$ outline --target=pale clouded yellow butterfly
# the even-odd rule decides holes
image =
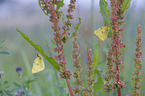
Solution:
[[[45,67],[42,56],[39,54],[37,54],[37,58],[34,60],[32,69],[32,73],[36,73],[41,71],[44,70]]]
[[[107,37],[110,30],[111,29],[107,26],[102,26],[104,27],[99,28],[94,31],[94,33],[97,37],[103,41],[106,40]]]

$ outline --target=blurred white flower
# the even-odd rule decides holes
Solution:
[[[0,71],[0,79],[4,73],[3,71]]]

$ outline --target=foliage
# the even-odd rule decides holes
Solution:
[[[49,79],[46,83],[44,78],[40,81],[37,79],[44,76],[38,76],[39,73],[31,76],[29,72],[28,75],[30,76],[25,76],[27,73],[23,72],[17,72],[19,79],[19,83],[14,81],[13,84],[14,86],[12,90],[9,90],[11,86],[10,85],[9,80],[3,81],[5,82],[0,82],[0,95],[3,96],[5,93],[9,96],[15,95],[17,96],[21,93],[22,95],[31,96],[35,96],[31,84],[37,82],[36,85],[42,83],[48,87],[53,86],[53,90],[55,90],[55,95],[60,96],[103,96],[107,96],[111,95],[116,96],[116,92],[120,96],[124,92],[119,90],[124,87],[126,88],[130,88],[129,85],[125,87],[122,81],[124,77],[120,77],[120,72],[125,69],[121,64],[123,64],[123,59],[118,57],[124,54],[123,52],[125,47],[120,40],[122,40],[122,33],[118,33],[124,30],[120,27],[123,23],[123,15],[130,5],[131,0],[125,0],[120,4],[120,0],[110,0],[112,5],[110,5],[110,10],[106,7],[109,7],[105,0],[100,0],[100,12],[103,16],[104,26],[110,27],[110,31],[108,35],[107,40],[103,42],[99,39],[95,41],[95,45],[93,48],[92,53],[88,50],[92,50],[87,48],[87,53],[85,52],[79,46],[78,42],[81,41],[78,37],[78,31],[82,23],[81,18],[78,18],[77,23],[72,22],[74,18],[71,13],[74,12],[76,0],[70,0],[70,5],[69,3],[66,16],[62,10],[64,4],[64,0],[38,0],[39,5],[42,10],[49,18],[50,22],[52,22],[52,27],[54,34],[53,40],[50,39],[54,47],[51,52],[50,47],[53,47],[49,44],[47,52],[44,50],[44,46],[41,47],[40,45],[36,44],[25,34],[16,28],[17,32],[20,33],[23,38],[41,54],[42,54],[46,59],[55,69],[51,68],[44,70],[48,76],[50,70],[55,70],[55,75],[52,71],[53,80],[49,82]],[[141,89],[136,87],[139,79],[133,79],[132,81],[133,91]],[[80,53],[82,51],[87,54],[85,61],[86,65],[81,65],[83,64],[80,59],[83,57]],[[40,92],[41,87],[36,89],[39,91],[37,95],[47,94],[49,92],[43,93]],[[8,55],[9,53],[4,51],[0,51],[0,54],[3,55],[3,54]],[[73,51],[71,48],[65,48],[71,45],[70,41],[72,40]],[[134,66],[139,71],[141,71],[137,65]],[[72,57],[66,57],[72,52]],[[115,64],[108,63],[110,59]],[[103,47],[106,47],[106,45],[110,45],[105,49],[105,53]],[[4,41],[4,40],[0,42],[0,46]],[[136,78],[136,76],[134,72],[133,77]],[[117,48],[121,48],[116,51],[114,52]],[[48,89],[42,88],[43,91]],[[134,58],[135,62],[138,60]],[[58,78],[58,71],[60,76]],[[74,31],[69,30],[72,28]],[[113,4],[116,4],[114,8]],[[116,6],[120,6],[117,9]],[[62,18],[62,23],[60,22]],[[121,39],[116,39],[120,37]],[[46,53],[48,52],[50,56]],[[106,70],[106,75],[104,74]],[[117,89],[117,91],[112,89]],[[126,90],[125,88],[121,90]],[[55,53],[52,53],[53,50]],[[107,60],[107,64],[105,63]],[[132,89],[128,89],[128,90],[132,90]],[[74,28],[71,27],[75,26]],[[24,74],[23,77],[22,73]],[[104,58],[101,57],[106,57]]]
[[[4,54],[7,55],[11,53],[9,53],[4,51],[0,51],[0,54]],[[0,43],[0,48],[3,48],[1,46],[3,42],[4,44],[4,40],[3,39]]]
[[[24,39],[30,43],[35,49],[45,57],[50,64],[52,64],[52,66],[54,66],[59,72],[60,70],[60,69],[58,65],[58,64],[53,57],[48,57],[46,53],[42,48],[40,45],[34,44],[34,42],[30,40],[28,36],[23,33],[19,30],[17,29],[18,32],[22,35]]]
[[[13,96],[11,93],[13,92],[6,89],[10,87],[8,84],[8,81],[4,81],[3,83],[0,83],[0,95],[3,96],[5,95],[3,94],[7,94],[9,96]]]

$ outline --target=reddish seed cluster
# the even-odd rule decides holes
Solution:
[[[70,13],[74,12],[75,8],[75,4],[76,0],[70,0],[70,4],[68,5],[69,7],[67,11],[68,13],[66,16],[67,20],[65,21],[64,22],[64,26],[62,28],[64,31],[69,31],[71,29],[69,28],[72,26],[72,22],[70,20],[74,19],[73,15]],[[68,33],[67,35],[71,35],[70,34],[69,32]]]
[[[84,92],[83,93],[82,92],[83,96],[93,96],[93,86],[95,79],[93,78],[94,72],[94,67],[92,65],[94,61],[93,60],[91,52],[91,49],[87,48],[87,54],[88,60],[87,58],[88,62],[88,66],[87,77],[88,78],[87,81],[87,87],[84,88]]]
[[[78,87],[82,86],[83,83],[82,82],[80,79],[81,76],[82,78],[82,75],[80,73],[81,69],[80,71],[81,67],[80,62],[79,63],[79,58],[80,54],[78,53],[79,49],[79,47],[77,41],[77,36],[78,35],[74,36],[73,45],[72,56],[74,60],[73,62],[73,66],[76,68],[74,72],[73,73],[73,77],[77,80],[73,83],[78,86],[72,90],[75,92],[73,93],[78,94],[81,92],[81,89]],[[80,95],[78,95],[78,96],[79,96]]]
[[[59,22],[62,15],[62,11],[60,11],[56,9],[57,4],[60,4],[61,1],[55,0],[41,0],[42,11],[43,10],[49,17],[50,15],[50,20],[53,24],[52,28],[54,31],[54,42],[56,45],[55,49],[54,47],[53,50],[55,52],[59,54],[55,55],[54,54],[54,58],[59,62],[57,63],[61,66],[62,70],[62,73],[61,71],[60,76],[64,79],[66,79],[67,83],[71,96],[73,96],[73,93],[68,79],[70,79],[71,75],[72,75],[70,71],[66,69],[66,67],[67,63],[65,61],[64,50],[63,46],[65,42],[66,44],[67,38],[68,40],[68,35],[70,35],[70,33],[66,31],[70,31],[70,27],[72,26],[71,20],[74,19],[73,15],[71,15],[71,12],[74,12],[75,6],[75,4],[76,0],[70,0],[69,9],[67,10],[68,14],[66,16],[67,20],[63,22],[64,26],[62,27],[63,31],[64,32],[60,32],[61,29],[59,25]],[[73,58],[75,59],[74,63],[74,67],[75,65],[77,69],[78,70],[80,71],[79,67],[80,69],[79,61],[76,59],[80,56],[79,55],[76,50],[75,54],[73,54]],[[77,77],[76,80],[75,84],[78,85],[82,85],[82,83]],[[76,91],[77,89],[79,93],[80,91],[77,86]],[[74,49],[78,50],[77,48]],[[73,75],[76,76],[76,75],[77,74]],[[61,6],[62,7],[64,4]]]
[[[142,57],[141,46],[140,44],[142,40],[141,33],[140,25],[138,25],[137,35],[136,44],[136,52],[134,60],[134,62],[136,69],[133,74],[134,77],[132,79],[134,82],[133,87],[134,85],[133,89],[134,91],[129,93],[131,93],[131,96],[140,96],[139,91],[141,89],[140,84],[140,78],[142,75],[142,68],[141,63],[142,65],[142,59],[141,61]]]
[[[54,31],[54,41],[56,45],[56,47],[52,49],[55,52],[59,54],[55,55],[54,54],[54,58],[58,61],[58,63],[61,67],[63,72],[60,73],[60,76],[65,79],[69,79],[72,74],[71,73],[71,72],[66,70],[66,65],[67,63],[65,62],[64,51],[63,44],[66,42],[67,38],[66,31],[62,32],[60,32],[61,28],[59,25],[59,21],[60,21],[62,15],[62,11],[57,10],[56,8],[57,4],[61,2],[62,1],[54,0],[41,0],[41,3],[42,9],[50,18],[49,20],[53,23],[52,28]],[[64,5],[60,6],[63,7],[63,6]]]
[[[66,79],[70,79],[71,75],[72,75],[70,70],[66,71],[64,69],[64,71],[60,73],[61,78]]]
[[[124,19],[123,13],[120,12],[121,8],[123,1],[124,0],[110,0],[111,2],[111,23],[110,23],[112,27],[113,35],[111,36],[111,40],[112,42],[111,47],[107,55],[107,69],[108,69],[106,73],[107,77],[104,79],[108,82],[104,85],[106,86],[105,90],[106,90],[108,96],[109,96],[110,91],[113,91],[113,89],[119,89],[119,90],[124,87],[125,87],[124,83],[120,80],[119,79],[119,74],[122,70],[123,69],[118,67],[121,65],[123,65],[123,62],[119,59],[122,54],[120,51],[120,49],[125,48],[125,45],[122,43],[121,38],[122,38],[121,31],[124,31],[124,29],[119,26],[122,26],[124,22],[125,21],[121,21]],[[114,80],[113,83],[110,81]]]
[[[119,88],[120,89],[125,87],[124,82],[123,82],[120,80],[113,83],[113,89]]]

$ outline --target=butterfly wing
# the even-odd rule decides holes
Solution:
[[[37,54],[37,58],[34,60],[32,69],[32,73],[36,73],[41,71],[44,70],[45,67],[42,56],[39,54]]]
[[[109,32],[109,27],[108,26],[104,26],[100,28],[99,28],[94,31],[94,34],[103,41],[106,40],[107,37]]]

